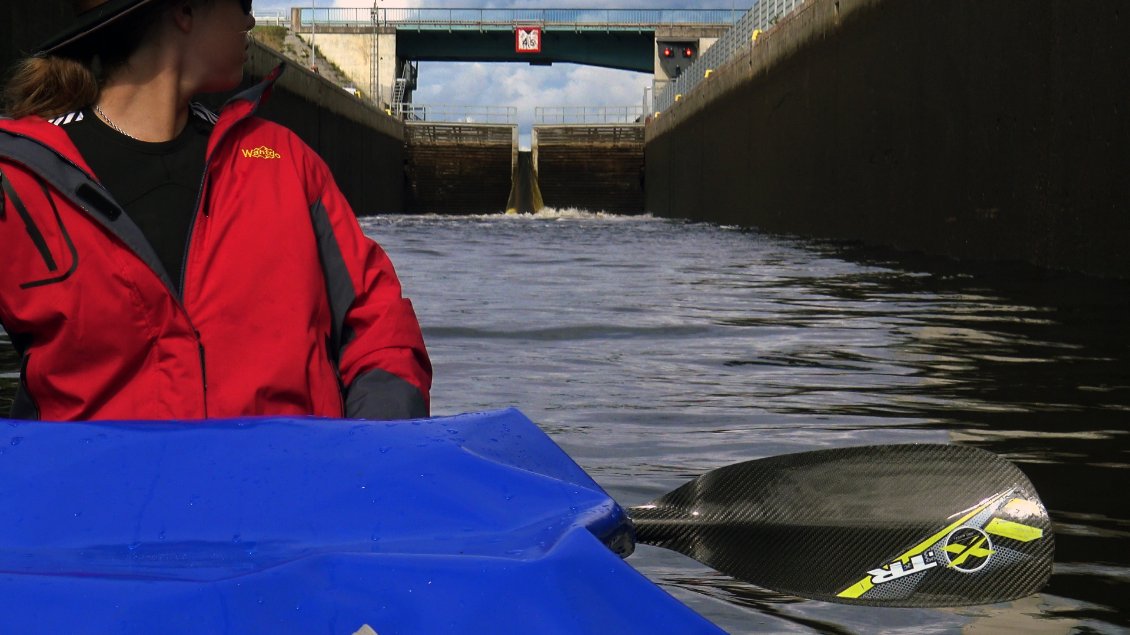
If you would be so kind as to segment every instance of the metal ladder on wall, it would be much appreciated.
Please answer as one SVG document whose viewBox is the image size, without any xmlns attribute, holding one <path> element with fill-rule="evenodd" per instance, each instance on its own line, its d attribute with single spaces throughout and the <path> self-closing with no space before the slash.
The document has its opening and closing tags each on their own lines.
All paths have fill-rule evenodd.
<svg viewBox="0 0 1130 635">
<path fill-rule="evenodd" d="M 417 62 L 409 60 L 404 63 L 400 77 L 395 80 L 392 106 L 393 112 L 405 120 L 411 112 L 411 93 L 417 86 L 418 69 Z"/>
</svg>

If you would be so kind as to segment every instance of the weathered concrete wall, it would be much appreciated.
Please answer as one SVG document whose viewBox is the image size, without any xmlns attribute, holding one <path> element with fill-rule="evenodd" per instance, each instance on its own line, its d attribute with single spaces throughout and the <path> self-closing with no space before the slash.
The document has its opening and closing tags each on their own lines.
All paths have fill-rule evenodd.
<svg viewBox="0 0 1130 635">
<path fill-rule="evenodd" d="M 1129 15 L 1122 0 L 1022 2 L 1018 0 L 813 0 L 769 32 L 647 127 L 647 209 L 657 214 L 702 219 L 807 235 L 850 239 L 971 259 L 1020 260 L 1044 267 L 1130 278 L 1130 177 L 1130 76 L 1123 68 L 1130 57 Z"/>
<path fill-rule="evenodd" d="M 325 80 L 302 68 L 290 66 L 278 84 L 261 115 L 289 127 L 297 133 L 325 159 L 357 214 L 403 211 L 403 124 L 358 100 Z M 0 66 L 6 74 L 12 63 L 71 19 L 70 3 L 65 0 L 38 0 L 34 2 L 6 2 L 0 10 Z M 283 59 L 272 50 L 253 42 L 245 84 L 257 82 Z M 207 96 L 203 101 L 215 106 L 223 102 L 225 95 Z"/>
<path fill-rule="evenodd" d="M 451 123 L 411 122 L 406 125 L 406 157 L 404 166 L 406 210 L 412 213 L 438 213 L 461 214 L 499 213 L 506 210 L 512 187 L 512 177 L 517 161 L 518 130 L 516 125 Z"/>
<path fill-rule="evenodd" d="M 315 33 L 314 40 L 320 54 L 327 57 L 353 82 L 354 86 L 367 94 L 379 92 L 376 87 L 370 87 L 373 67 L 371 66 L 373 37 L 369 34 Z M 397 68 L 395 27 L 383 27 L 378 37 L 378 54 L 379 62 L 375 69 L 379 76 L 381 102 L 386 105 L 392 102 L 393 89 Z M 296 36 L 308 45 L 310 41 L 310 33 L 296 33 Z"/>
<path fill-rule="evenodd" d="M 558 209 L 573 208 L 620 213 L 641 213 L 644 207 L 644 128 L 640 124 L 571 124 L 567 125 L 534 125 L 531 140 L 534 166 L 545 205 Z"/>
</svg>

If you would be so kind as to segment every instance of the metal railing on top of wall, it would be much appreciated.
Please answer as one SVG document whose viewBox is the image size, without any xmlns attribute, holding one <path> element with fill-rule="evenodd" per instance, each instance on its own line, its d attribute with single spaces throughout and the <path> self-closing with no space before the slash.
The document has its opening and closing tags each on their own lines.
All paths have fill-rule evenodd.
<svg viewBox="0 0 1130 635">
<path fill-rule="evenodd" d="M 289 14 L 283 11 L 254 11 L 253 16 L 258 26 L 289 26 L 290 22 L 289 18 Z"/>
<path fill-rule="evenodd" d="M 643 114 L 643 106 L 557 106 L 553 107 L 535 107 L 534 125 L 554 124 L 618 124 L 635 123 L 641 121 Z"/>
<path fill-rule="evenodd" d="M 395 106 L 396 110 L 394 114 L 405 121 L 421 121 L 451 123 L 510 124 L 517 124 L 517 108 L 504 106 L 456 105 L 427 105 L 408 103 L 403 103 Z"/>
<path fill-rule="evenodd" d="M 739 9 L 554 9 L 448 8 L 388 8 L 378 7 L 376 17 L 379 24 L 404 26 L 469 27 L 523 24 L 562 26 L 630 26 L 634 27 L 679 24 L 733 24 L 745 10 Z M 369 25 L 373 19 L 371 8 L 306 7 L 300 9 L 300 23 L 304 26 L 309 24 L 312 17 L 315 25 Z"/>
<path fill-rule="evenodd" d="M 676 100 L 676 96 L 685 95 L 706 78 L 707 71 L 718 68 L 746 46 L 754 39 L 754 35 L 766 30 L 782 18 L 804 4 L 804 0 L 760 0 L 747 12 L 737 22 L 678 77 L 672 80 L 656 80 L 653 93 L 654 97 L 653 109 L 658 112 L 668 109 Z"/>
</svg>

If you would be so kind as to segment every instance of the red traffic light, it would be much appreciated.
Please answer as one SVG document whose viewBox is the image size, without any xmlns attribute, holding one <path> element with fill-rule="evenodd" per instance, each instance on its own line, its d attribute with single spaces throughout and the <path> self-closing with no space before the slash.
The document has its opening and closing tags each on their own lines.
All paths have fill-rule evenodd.
<svg viewBox="0 0 1130 635">
<path fill-rule="evenodd" d="M 663 48 L 662 53 L 663 57 L 668 58 L 672 58 L 674 55 L 674 51 L 672 47 L 668 46 Z"/>
<path fill-rule="evenodd" d="M 683 56 L 686 58 L 690 58 L 694 56 L 695 50 L 692 46 L 688 46 L 683 48 Z"/>
</svg>

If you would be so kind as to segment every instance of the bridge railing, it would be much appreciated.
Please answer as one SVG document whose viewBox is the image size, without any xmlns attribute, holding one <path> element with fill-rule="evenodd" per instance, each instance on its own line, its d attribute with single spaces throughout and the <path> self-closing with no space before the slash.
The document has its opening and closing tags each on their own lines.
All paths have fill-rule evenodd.
<svg viewBox="0 0 1130 635">
<path fill-rule="evenodd" d="M 375 16 L 371 8 L 306 7 L 300 9 L 300 26 L 305 29 L 310 25 L 350 26 L 371 25 L 375 20 L 379 25 L 419 27 L 450 27 L 477 28 L 487 26 L 510 26 L 518 24 L 571 27 L 637 27 L 686 24 L 691 25 L 732 25 L 742 14 L 743 10 L 723 9 L 540 9 L 463 8 L 377 8 Z"/>
<path fill-rule="evenodd" d="M 289 26 L 290 22 L 290 17 L 288 12 L 277 10 L 266 10 L 262 11 L 254 11 L 253 15 L 258 26 Z"/>
<path fill-rule="evenodd" d="M 511 124 L 517 124 L 517 108 L 504 106 L 456 105 L 435 105 L 402 103 L 395 106 L 395 115 L 405 121 L 419 121 L 453 123 Z"/>
<path fill-rule="evenodd" d="M 705 78 L 707 70 L 716 69 L 750 43 L 756 33 L 767 30 L 783 17 L 803 5 L 805 0 L 759 0 L 737 22 L 678 77 L 668 81 L 657 81 L 654 86 L 654 110 L 658 112 L 666 109 L 674 103 L 677 95 L 686 95 Z"/>
<path fill-rule="evenodd" d="M 641 121 L 645 110 L 640 106 L 569 106 L 535 107 L 534 125 L 559 124 L 590 124 L 633 123 Z"/>
</svg>

